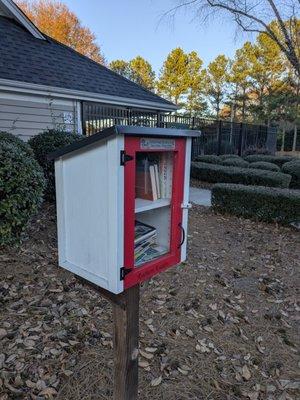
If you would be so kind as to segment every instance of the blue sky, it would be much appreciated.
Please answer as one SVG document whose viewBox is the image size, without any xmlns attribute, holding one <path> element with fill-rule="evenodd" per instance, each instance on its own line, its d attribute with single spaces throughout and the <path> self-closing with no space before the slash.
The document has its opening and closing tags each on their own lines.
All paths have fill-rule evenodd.
<svg viewBox="0 0 300 400">
<path fill-rule="evenodd" d="M 183 11 L 179 12 L 173 24 L 168 18 L 161 21 L 162 14 L 176 4 L 176 0 L 63 0 L 78 16 L 84 25 L 88 26 L 97 35 L 97 40 L 108 62 L 118 58 L 128 60 L 138 55 L 148 59 L 157 73 L 160 69 L 164 60 L 169 52 L 174 48 L 180 46 L 187 52 L 196 50 L 206 65 L 218 55 L 223 54 L 232 57 L 236 48 L 240 47 L 248 38 L 244 36 L 236 38 L 234 25 L 227 20 L 214 20 L 204 26 L 198 21 L 193 21 L 193 16 Z"/>
</svg>

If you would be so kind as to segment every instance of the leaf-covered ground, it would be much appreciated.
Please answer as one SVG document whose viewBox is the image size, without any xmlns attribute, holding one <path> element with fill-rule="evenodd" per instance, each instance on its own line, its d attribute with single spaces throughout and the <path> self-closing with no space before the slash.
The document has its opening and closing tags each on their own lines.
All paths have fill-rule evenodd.
<svg viewBox="0 0 300 400">
<path fill-rule="evenodd" d="M 227 400 L 244 399 L 295 400 L 300 398 L 299 355 L 299 291 L 300 233 L 289 228 L 257 223 L 234 217 L 215 215 L 208 209 L 195 206 L 190 214 L 189 259 L 185 265 L 176 267 L 157 277 L 142 289 L 140 324 L 140 400 Z M 29 237 L 18 250 L 0 254 L 1 305 L 0 326 L 0 399 L 35 399 L 86 400 L 111 399 L 113 364 L 111 305 L 91 289 L 83 286 L 70 274 L 57 267 L 56 235 L 54 209 L 50 206 L 44 208 L 30 230 Z"/>
</svg>

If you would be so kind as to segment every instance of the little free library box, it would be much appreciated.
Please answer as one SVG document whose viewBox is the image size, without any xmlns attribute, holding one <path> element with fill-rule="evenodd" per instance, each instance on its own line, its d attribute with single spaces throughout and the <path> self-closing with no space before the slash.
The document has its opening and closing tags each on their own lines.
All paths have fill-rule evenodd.
<svg viewBox="0 0 300 400">
<path fill-rule="evenodd" d="M 117 294 L 185 260 L 189 201 L 189 184 L 191 145 L 191 138 L 199 136 L 199 131 L 131 126 L 114 126 L 103 131 L 67 146 L 51 154 L 50 158 L 55 159 L 56 196 L 57 206 L 59 265 L 75 274 L 112 293 Z"/>
</svg>

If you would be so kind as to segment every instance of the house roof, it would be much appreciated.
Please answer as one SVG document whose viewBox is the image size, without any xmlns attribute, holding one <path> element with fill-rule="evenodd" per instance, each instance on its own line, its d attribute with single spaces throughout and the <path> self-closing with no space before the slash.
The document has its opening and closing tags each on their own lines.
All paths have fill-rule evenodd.
<svg viewBox="0 0 300 400">
<path fill-rule="evenodd" d="M 72 90 L 76 93 L 81 92 L 142 101 L 145 106 L 147 102 L 158 109 L 176 109 L 175 105 L 137 84 L 121 76 L 107 68 L 78 53 L 74 50 L 45 35 L 46 40 L 42 40 L 34 36 L 26 27 L 15 20 L 0 15 L 0 79 L 50 87 Z"/>
<path fill-rule="evenodd" d="M 48 157 L 49 160 L 53 160 L 67 154 L 89 146 L 97 142 L 104 142 L 110 137 L 117 135 L 125 135 L 143 137 L 164 138 L 193 137 L 197 137 L 201 136 L 201 131 L 192 130 L 169 128 L 155 128 L 136 126 L 115 125 L 109 128 L 105 129 L 100 132 L 70 144 L 49 154 Z"/>
</svg>

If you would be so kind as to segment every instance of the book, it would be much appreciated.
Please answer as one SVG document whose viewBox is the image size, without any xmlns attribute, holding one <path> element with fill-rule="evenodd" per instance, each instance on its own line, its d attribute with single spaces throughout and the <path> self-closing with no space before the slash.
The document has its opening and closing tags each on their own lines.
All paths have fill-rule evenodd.
<svg viewBox="0 0 300 400">
<path fill-rule="evenodd" d="M 134 242 L 135 244 L 136 245 L 142 241 L 156 234 L 156 228 L 152 226 L 145 224 L 139 221 L 135 221 L 135 238 Z"/>
<path fill-rule="evenodd" d="M 153 196 L 153 200 L 157 200 L 158 198 L 157 188 L 155 174 L 155 170 L 154 165 L 150 165 L 149 169 L 150 171 L 150 175 L 151 185 Z"/>
<path fill-rule="evenodd" d="M 159 257 L 160 256 L 167 253 L 167 249 L 161 246 L 151 246 L 144 252 L 143 256 L 139 257 L 136 261 L 135 266 L 138 266 Z"/>
<path fill-rule="evenodd" d="M 159 198 L 161 198 L 160 183 L 159 173 L 158 169 L 158 165 L 156 164 L 154 164 L 155 180 L 156 184 L 157 196 Z"/>
<path fill-rule="evenodd" d="M 147 157 L 143 157 L 145 158 L 139 159 L 137 161 L 136 173 L 135 196 L 138 198 L 149 200 L 153 200 L 153 194 L 152 190 L 150 174 L 149 167 L 149 162 Z"/>
<path fill-rule="evenodd" d="M 163 153 L 160 159 L 159 165 L 160 179 L 160 185 L 161 197 L 164 198 L 171 198 L 172 192 L 172 184 L 173 166 L 173 162 L 172 153 L 168 152 L 164 153 Z"/>
</svg>

